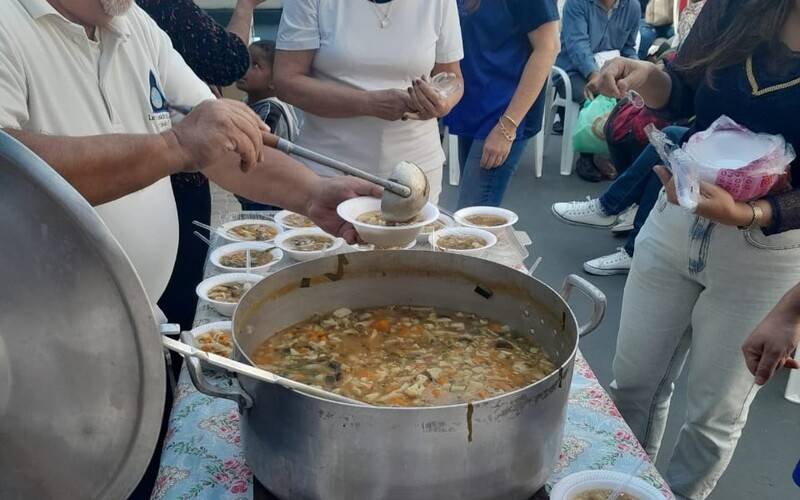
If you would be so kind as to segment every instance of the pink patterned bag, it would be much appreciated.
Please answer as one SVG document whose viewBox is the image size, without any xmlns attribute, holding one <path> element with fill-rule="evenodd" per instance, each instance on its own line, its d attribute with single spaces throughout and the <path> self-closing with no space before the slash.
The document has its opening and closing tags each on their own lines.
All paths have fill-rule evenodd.
<svg viewBox="0 0 800 500">
<path fill-rule="evenodd" d="M 707 130 L 695 134 L 680 149 L 658 130 L 647 130 L 650 141 L 675 177 L 677 193 L 681 206 L 692 210 L 697 207 L 700 180 L 718 185 L 730 193 L 736 201 L 748 201 L 761 198 L 770 192 L 790 187 L 788 169 L 795 156 L 793 148 L 779 135 L 756 134 L 736 123 L 727 116 L 721 116 Z"/>
</svg>

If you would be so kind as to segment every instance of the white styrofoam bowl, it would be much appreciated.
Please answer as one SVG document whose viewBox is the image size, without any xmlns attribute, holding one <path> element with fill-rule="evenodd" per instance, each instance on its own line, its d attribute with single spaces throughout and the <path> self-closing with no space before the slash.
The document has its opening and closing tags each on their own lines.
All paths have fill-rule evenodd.
<svg viewBox="0 0 800 500">
<path fill-rule="evenodd" d="M 381 249 L 376 250 L 409 250 L 414 248 L 418 244 L 416 239 L 401 247 L 393 247 Z M 350 246 L 357 251 L 375 251 L 376 249 L 374 245 L 370 244 L 355 244 Z"/>
<path fill-rule="evenodd" d="M 224 273 L 208 278 L 199 283 L 196 288 L 196 293 L 198 298 L 207 302 L 220 314 L 228 317 L 232 317 L 238 303 L 230 303 L 213 300 L 208 298 L 208 291 L 218 285 L 234 282 L 248 282 L 255 284 L 259 282 L 264 277 L 258 274 L 236 273 Z"/>
<path fill-rule="evenodd" d="M 192 338 L 193 346 L 199 349 L 199 347 L 196 342 L 197 337 L 213 330 L 222 330 L 231 332 L 231 339 L 232 337 L 232 321 L 215 321 L 217 322 L 212 322 L 196 327 L 189 332 Z M 207 369 L 212 370 L 223 370 L 202 360 L 200 360 L 202 366 Z"/>
<path fill-rule="evenodd" d="M 343 202 L 336 208 L 340 217 L 353 225 L 361 239 L 367 243 L 373 244 L 379 247 L 397 247 L 404 246 L 414 240 L 421 231 L 423 227 L 434 222 L 439 217 L 439 211 L 437 207 L 429 202 L 422 209 L 420 222 L 402 226 L 378 226 L 361 223 L 355 220 L 364 213 L 381 209 L 381 200 L 373 197 L 356 197 Z"/>
<path fill-rule="evenodd" d="M 295 260 L 301 262 L 309 261 L 331 255 L 337 252 L 343 244 L 344 240 L 331 235 L 319 228 L 305 228 L 303 229 L 294 229 L 281 233 L 276 237 L 275 242 L 278 248 Z M 333 240 L 333 246 L 327 249 L 318 251 L 300 251 L 293 249 L 287 245 L 287 240 L 297 236 L 303 236 L 306 235 L 312 235 L 325 236 Z"/>
<path fill-rule="evenodd" d="M 246 250 L 262 250 L 273 249 L 269 252 L 274 256 L 272 261 L 264 265 L 251 267 L 251 272 L 263 275 L 267 273 L 270 268 L 282 260 L 283 256 L 283 252 L 272 243 L 256 242 L 239 242 L 221 246 L 212 251 L 209 258 L 214 266 L 223 271 L 230 273 L 240 273 L 245 271 L 245 268 L 241 268 L 225 266 L 220 263 L 220 259 L 224 256 L 237 251 Z"/>
<path fill-rule="evenodd" d="M 496 235 L 500 234 L 517 222 L 519 218 L 514 212 L 503 208 L 486 206 L 475 206 L 461 209 L 454 213 L 455 221 L 462 226 L 486 230 Z M 507 221 L 504 225 L 488 227 L 475 225 L 467 221 L 466 216 L 479 215 L 495 215 L 505 218 Z"/>
<path fill-rule="evenodd" d="M 440 212 L 440 216 L 436 219 L 441 222 L 445 225 L 445 228 L 455 227 L 456 223 L 454 219 L 448 215 Z M 424 226 L 417 238 L 418 243 L 428 243 L 431 232 L 426 232 Z"/>
<path fill-rule="evenodd" d="M 282 210 L 275 215 L 275 222 L 282 226 L 285 230 L 298 229 L 310 229 L 316 226 L 304 227 L 294 226 L 286 222 L 286 218 L 291 215 L 297 214 L 288 210 Z M 296 215 L 301 215 L 300 213 Z"/>
<path fill-rule="evenodd" d="M 624 484 L 628 480 L 629 475 L 621 472 L 600 470 L 589 470 L 568 475 L 559 481 L 553 488 L 550 494 L 550 500 L 569 500 L 581 493 L 595 489 L 606 489 L 615 490 L 620 484 Z M 658 490 L 639 478 L 633 478 L 622 491 L 641 500 L 664 500 L 664 495 Z"/>
<path fill-rule="evenodd" d="M 229 230 L 237 226 L 253 224 L 264 225 L 274 228 L 279 235 L 284 229 L 278 224 L 274 222 L 262 219 L 241 219 L 239 220 L 232 220 L 221 225 L 218 229 L 218 234 L 230 242 L 240 242 L 244 241 L 228 234 L 228 230 Z M 257 242 L 261 243 L 267 243 L 273 240 L 264 240 Z"/>
<path fill-rule="evenodd" d="M 429 237 L 430 246 L 437 250 L 476 257 L 482 257 L 491 248 L 497 243 L 497 237 L 492 233 L 483 229 L 478 229 L 470 227 L 453 227 L 434 232 Z M 478 237 L 486 241 L 486 245 L 480 248 L 474 249 L 462 250 L 442 248 L 438 246 L 438 239 L 450 235 L 468 235 Z"/>
</svg>

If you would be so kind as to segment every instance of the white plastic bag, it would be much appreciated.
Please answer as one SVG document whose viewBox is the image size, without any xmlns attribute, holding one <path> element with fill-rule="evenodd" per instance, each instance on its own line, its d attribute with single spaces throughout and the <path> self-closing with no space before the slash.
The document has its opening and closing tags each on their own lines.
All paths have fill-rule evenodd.
<svg viewBox="0 0 800 500">
<path fill-rule="evenodd" d="M 761 198 L 784 183 L 788 188 L 788 169 L 795 156 L 793 148 L 779 135 L 756 134 L 736 123 L 727 116 L 721 116 L 706 130 L 693 135 L 682 148 L 675 145 L 666 135 L 651 125 L 645 128 L 650 141 L 667 167 L 672 171 L 675 181 L 677 195 L 680 205 L 692 211 L 696 209 L 699 198 L 699 182 L 703 181 L 718 185 L 730 193 L 736 201 L 748 201 Z"/>
</svg>

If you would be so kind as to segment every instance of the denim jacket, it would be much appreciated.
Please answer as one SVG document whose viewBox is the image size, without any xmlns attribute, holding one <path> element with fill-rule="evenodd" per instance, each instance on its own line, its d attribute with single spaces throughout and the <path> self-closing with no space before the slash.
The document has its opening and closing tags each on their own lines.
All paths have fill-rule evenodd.
<svg viewBox="0 0 800 500">
<path fill-rule="evenodd" d="M 616 5 L 610 11 L 606 11 L 600 0 L 567 0 L 564 7 L 561 36 L 561 51 L 555 64 L 569 73 L 578 73 L 584 77 L 598 70 L 594 57 L 595 53 L 618 49 L 623 57 L 637 58 L 635 48 L 641 14 L 641 6 L 638 0 L 618 0 Z"/>
</svg>

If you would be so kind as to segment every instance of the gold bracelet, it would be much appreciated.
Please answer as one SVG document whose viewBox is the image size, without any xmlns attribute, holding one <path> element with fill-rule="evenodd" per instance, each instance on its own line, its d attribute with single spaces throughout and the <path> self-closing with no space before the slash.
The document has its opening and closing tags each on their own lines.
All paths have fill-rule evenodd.
<svg viewBox="0 0 800 500">
<path fill-rule="evenodd" d="M 503 114 L 501 118 L 501 121 L 503 117 L 504 118 L 510 122 L 515 128 L 519 128 L 519 123 L 514 120 L 511 116 L 507 114 Z"/>
<path fill-rule="evenodd" d="M 502 122 L 503 121 L 499 121 L 498 124 L 500 128 L 501 133 L 505 138 L 508 142 L 514 142 L 516 135 L 509 132 L 505 126 Z"/>
<path fill-rule="evenodd" d="M 752 210 L 752 217 L 750 221 L 747 225 L 737 227 L 741 230 L 745 231 L 749 231 L 759 226 L 759 220 L 763 217 L 764 211 L 758 206 L 753 202 L 751 201 L 746 203 Z"/>
</svg>

